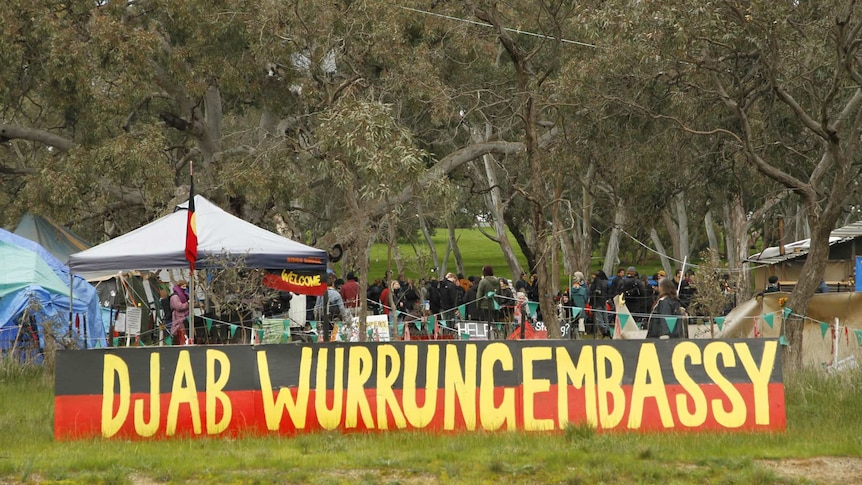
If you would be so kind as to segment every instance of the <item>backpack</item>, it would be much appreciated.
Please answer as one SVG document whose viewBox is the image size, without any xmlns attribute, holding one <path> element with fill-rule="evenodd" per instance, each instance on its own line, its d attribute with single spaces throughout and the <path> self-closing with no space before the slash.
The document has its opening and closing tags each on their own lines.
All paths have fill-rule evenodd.
<svg viewBox="0 0 862 485">
<path fill-rule="evenodd" d="M 623 281 L 623 285 L 622 292 L 625 298 L 626 299 L 630 299 L 637 298 L 641 297 L 641 286 L 638 280 L 633 278 L 629 279 L 628 278 Z"/>
<path fill-rule="evenodd" d="M 172 293 L 164 298 L 160 298 L 160 305 L 163 315 L 163 321 L 165 325 L 169 325 L 172 320 L 172 310 L 170 301 L 172 296 L 177 293 Z"/>
</svg>

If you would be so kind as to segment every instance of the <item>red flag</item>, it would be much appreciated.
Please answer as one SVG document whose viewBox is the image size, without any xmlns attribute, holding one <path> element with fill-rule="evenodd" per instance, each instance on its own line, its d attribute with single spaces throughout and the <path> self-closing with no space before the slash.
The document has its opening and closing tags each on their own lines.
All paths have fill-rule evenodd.
<svg viewBox="0 0 862 485">
<path fill-rule="evenodd" d="M 190 269 L 194 272 L 198 249 L 198 239 L 196 227 L 194 196 L 193 173 L 190 161 L 190 177 L 191 181 L 190 186 L 190 192 L 188 204 L 188 210 L 187 227 L 185 253 L 190 265 Z"/>
</svg>

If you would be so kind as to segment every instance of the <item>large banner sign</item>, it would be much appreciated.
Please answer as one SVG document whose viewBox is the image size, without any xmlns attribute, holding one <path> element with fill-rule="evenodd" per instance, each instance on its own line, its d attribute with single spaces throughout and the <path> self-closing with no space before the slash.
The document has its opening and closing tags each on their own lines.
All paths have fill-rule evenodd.
<svg viewBox="0 0 862 485">
<path fill-rule="evenodd" d="M 116 348 L 59 352 L 56 368 L 55 438 L 72 439 L 97 436 L 139 439 L 176 436 L 228 436 L 275 433 L 288 435 L 325 430 L 358 431 L 410 429 L 436 431 L 510 430 L 547 431 L 562 430 L 571 424 L 584 423 L 602 430 L 747 430 L 784 430 L 786 422 L 780 354 L 777 339 L 713 340 L 613 341 L 475 341 L 309 344 L 204 347 Z"/>
</svg>

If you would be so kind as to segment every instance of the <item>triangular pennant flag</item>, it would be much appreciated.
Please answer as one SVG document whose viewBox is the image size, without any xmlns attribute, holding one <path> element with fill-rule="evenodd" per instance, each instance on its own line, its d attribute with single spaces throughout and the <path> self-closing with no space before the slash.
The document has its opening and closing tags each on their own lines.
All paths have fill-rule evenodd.
<svg viewBox="0 0 862 485">
<path fill-rule="evenodd" d="M 421 320 L 416 320 L 415 319 L 414 324 L 417 330 L 421 330 L 421 324 L 422 324 Z"/>
<path fill-rule="evenodd" d="M 403 323 L 399 323 L 398 325 L 397 323 L 397 332 L 398 336 L 402 336 L 403 338 L 405 325 Z"/>
<path fill-rule="evenodd" d="M 792 312 L 793 311 L 789 308 L 785 307 L 784 309 L 783 307 L 783 318 L 786 319 L 789 317 Z"/>
<path fill-rule="evenodd" d="M 288 342 L 291 340 L 291 336 L 289 331 L 283 331 L 282 336 L 282 342 Z"/>
<path fill-rule="evenodd" d="M 113 340 L 113 345 L 114 347 L 118 347 L 119 345 L 119 340 L 121 340 L 117 337 L 114 337 Z"/>
<path fill-rule="evenodd" d="M 673 334 L 675 329 L 678 317 L 668 316 L 664 317 L 664 318 L 667 324 L 670 333 Z"/>
<path fill-rule="evenodd" d="M 465 319 L 466 317 L 466 304 L 462 304 L 458 306 L 458 310 L 461 319 Z"/>
<path fill-rule="evenodd" d="M 428 326 L 431 327 L 435 325 L 436 325 L 436 317 L 435 315 L 432 315 L 428 316 Z"/>
<path fill-rule="evenodd" d="M 825 338 L 827 332 L 829 328 L 829 325 L 823 322 L 819 322 L 821 331 L 821 336 Z"/>
<path fill-rule="evenodd" d="M 171 346 L 173 343 L 172 337 L 169 335 L 165 337 L 164 341 L 165 345 Z"/>
<path fill-rule="evenodd" d="M 263 340 L 264 334 L 264 330 L 261 329 L 256 331 L 257 337 L 257 343 L 261 343 Z"/>
<path fill-rule="evenodd" d="M 756 316 L 754 319 L 753 330 L 753 336 L 754 338 L 758 338 L 762 335 L 761 334 L 758 324 L 758 320 Z"/>
<path fill-rule="evenodd" d="M 626 313 L 620 313 L 619 316 L 621 329 L 625 327 L 631 315 Z"/>
<path fill-rule="evenodd" d="M 862 330 L 854 330 L 855 335 L 857 340 L 857 344 L 858 346 L 862 346 Z"/>
<path fill-rule="evenodd" d="M 609 332 L 612 338 L 614 337 L 616 328 L 615 326 L 611 326 L 610 328 L 609 326 Z"/>
<path fill-rule="evenodd" d="M 283 329 L 285 330 L 289 330 L 290 325 L 290 321 L 289 319 L 286 319 L 282 320 Z"/>
<path fill-rule="evenodd" d="M 769 314 L 765 314 L 762 316 L 763 320 L 768 324 L 770 328 L 773 328 L 774 320 L 774 313 L 767 313 Z"/>
<path fill-rule="evenodd" d="M 206 328 L 209 332 L 210 331 L 212 327 L 213 321 L 211 318 L 207 318 L 205 317 L 204 319 Z"/>
<path fill-rule="evenodd" d="M 725 319 L 726 318 L 722 316 L 720 317 L 715 317 L 715 322 L 718 327 L 719 331 L 722 331 L 724 325 Z"/>
<path fill-rule="evenodd" d="M 578 307 L 572 307 L 572 312 L 573 318 L 579 318 L 583 309 L 584 308 Z"/>
<path fill-rule="evenodd" d="M 527 303 L 529 312 L 531 316 L 531 317 L 536 318 L 537 314 L 537 311 L 539 303 L 537 302 L 532 301 L 528 301 Z"/>
<path fill-rule="evenodd" d="M 779 339 L 779 344 L 783 346 L 788 346 L 789 344 L 789 342 L 787 340 L 785 335 L 781 335 Z"/>
<path fill-rule="evenodd" d="M 411 340 L 409 325 L 405 325 L 404 327 L 404 331 L 403 340 L 407 341 Z"/>
<path fill-rule="evenodd" d="M 494 310 L 500 310 L 501 307 L 496 299 L 493 299 L 492 302 L 493 302 Z"/>
<path fill-rule="evenodd" d="M 237 330 L 238 326 L 233 324 L 230 324 L 230 337 L 232 338 L 234 337 Z"/>
</svg>

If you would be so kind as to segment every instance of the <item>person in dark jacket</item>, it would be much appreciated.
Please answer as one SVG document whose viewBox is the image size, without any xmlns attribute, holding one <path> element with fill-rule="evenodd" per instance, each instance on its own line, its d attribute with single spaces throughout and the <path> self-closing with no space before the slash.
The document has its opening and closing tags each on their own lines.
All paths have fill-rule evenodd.
<svg viewBox="0 0 862 485">
<path fill-rule="evenodd" d="M 590 285 L 590 303 L 593 313 L 594 328 L 599 332 L 602 337 L 610 337 L 608 319 L 608 315 L 606 312 L 606 304 L 610 295 L 610 288 L 608 284 L 608 278 L 603 270 L 598 270 Z"/>
<path fill-rule="evenodd" d="M 440 281 L 439 285 L 440 305 L 442 313 L 441 318 L 450 322 L 454 320 L 457 309 L 461 302 L 464 289 L 459 285 L 459 280 L 455 274 L 451 273 L 447 273 L 446 277 Z"/>
<path fill-rule="evenodd" d="M 659 284 L 659 298 L 649 318 L 647 332 L 647 338 L 684 338 L 686 322 L 682 310 L 682 306 L 680 301 L 677 296 L 676 287 L 672 280 L 665 278 Z M 673 319 L 673 329 L 670 328 L 669 319 Z"/>
</svg>

